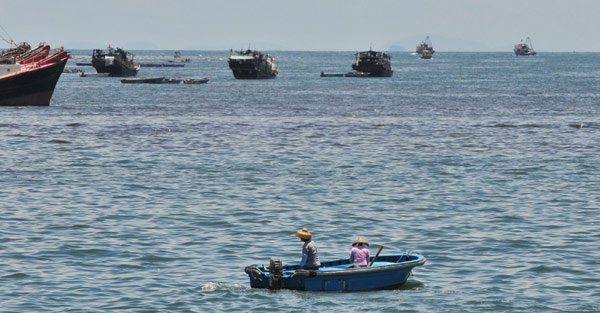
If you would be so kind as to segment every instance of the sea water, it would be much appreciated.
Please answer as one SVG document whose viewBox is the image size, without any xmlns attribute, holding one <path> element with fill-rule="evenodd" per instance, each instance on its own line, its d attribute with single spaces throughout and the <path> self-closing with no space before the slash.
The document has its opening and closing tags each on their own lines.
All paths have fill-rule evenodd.
<svg viewBox="0 0 600 313">
<path fill-rule="evenodd" d="M 66 73 L 61 76 L 49 107 L 2 107 L 0 115 L 0 312 L 219 312 L 223 311 L 282 312 L 600 312 L 600 53 L 540 53 L 534 57 L 517 57 L 510 53 L 436 53 L 432 60 L 421 60 L 407 52 L 392 52 L 393 78 L 320 78 L 318 74 L 350 72 L 355 52 L 271 52 L 281 72 L 275 80 L 235 80 L 227 64 L 228 51 L 182 51 L 183 57 L 192 59 L 182 68 L 141 68 L 138 77 L 196 78 L 211 77 L 208 85 L 123 85 L 118 78 L 81 77 Z M 339 293 L 251 290 L 244 266 L 267 263 L 271 257 L 281 257 L 286 265 L 300 261 L 302 243 L 291 235 L 304 226 L 311 230 L 322 260 L 348 258 L 352 240 L 361 235 L 370 242 L 372 255 L 383 244 L 383 254 L 411 251 L 425 255 L 428 263 L 413 270 L 414 276 L 399 290 Z M 174 51 L 134 51 L 138 62 L 172 61 Z M 91 51 L 74 51 L 67 69 L 90 60 Z M 95 73 L 92 67 L 79 67 L 87 73 Z"/>
</svg>

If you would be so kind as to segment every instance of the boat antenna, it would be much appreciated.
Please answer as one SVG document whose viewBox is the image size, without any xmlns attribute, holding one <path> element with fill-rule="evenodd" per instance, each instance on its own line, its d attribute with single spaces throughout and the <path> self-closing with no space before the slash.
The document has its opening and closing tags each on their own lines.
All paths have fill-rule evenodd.
<svg viewBox="0 0 600 313">
<path fill-rule="evenodd" d="M 525 44 L 528 45 L 532 50 L 533 48 L 530 37 L 526 37 Z"/>
<path fill-rule="evenodd" d="M 0 28 L 4 33 L 6 35 L 6 39 L 2 34 L 0 34 L 0 38 L 7 43 L 12 46 L 13 45 L 15 45 L 16 46 L 14 42 L 11 38 L 7 31 L 5 30 L 1 24 L 0 23 Z"/>
</svg>

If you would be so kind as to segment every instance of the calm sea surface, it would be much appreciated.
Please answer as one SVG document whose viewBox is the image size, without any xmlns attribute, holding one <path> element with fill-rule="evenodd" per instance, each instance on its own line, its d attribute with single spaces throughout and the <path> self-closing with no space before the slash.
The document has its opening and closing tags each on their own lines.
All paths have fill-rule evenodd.
<svg viewBox="0 0 600 313">
<path fill-rule="evenodd" d="M 183 51 L 192 61 L 183 68 L 142 68 L 138 76 L 165 76 L 171 78 L 211 77 L 205 85 L 122 85 L 119 78 L 93 78 L 64 73 L 59 80 L 50 107 L 2 107 L 0 116 L 0 312 L 220 312 L 225 311 L 282 312 L 600 312 L 600 53 L 542 53 L 534 57 L 516 57 L 511 53 L 436 53 L 433 60 L 421 60 L 409 53 L 393 53 L 394 77 L 381 79 L 319 78 L 319 72 L 350 72 L 354 52 L 273 52 L 281 72 L 277 79 L 262 81 L 235 80 L 227 64 L 228 52 Z M 348 257 L 353 238 L 363 236 L 371 242 L 372 254 L 382 244 L 386 253 L 411 251 L 425 255 L 428 260 L 400 290 L 351 293 L 322 293 L 250 289 L 244 265 L 268 263 L 270 257 L 282 257 L 285 263 L 299 262 L 302 242 L 290 235 L 303 226 L 312 231 L 322 260 Z M 136 51 L 138 62 L 159 62 L 172 59 L 173 51 Z M 91 51 L 75 51 L 66 68 L 75 68 L 75 62 L 89 62 Z M 81 67 L 90 74 L 96 71 L 90 67 Z"/>
</svg>

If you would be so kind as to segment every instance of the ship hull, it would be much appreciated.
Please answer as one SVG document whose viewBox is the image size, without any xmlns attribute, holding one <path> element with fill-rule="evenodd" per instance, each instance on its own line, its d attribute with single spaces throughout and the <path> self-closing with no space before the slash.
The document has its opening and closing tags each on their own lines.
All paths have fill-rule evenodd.
<svg viewBox="0 0 600 313">
<path fill-rule="evenodd" d="M 393 76 L 393 70 L 391 69 L 386 68 L 380 65 L 376 65 L 362 64 L 359 65 L 353 64 L 352 67 L 355 70 L 360 72 L 369 73 L 369 77 L 389 77 Z"/>
<path fill-rule="evenodd" d="M 109 65 L 105 65 L 105 61 L 102 59 L 92 59 L 92 65 L 98 73 L 106 73 L 113 77 L 127 77 L 136 76 L 140 68 L 137 66 L 130 68 L 119 62 L 115 62 Z"/>
<path fill-rule="evenodd" d="M 49 106 L 50 100 L 53 94 L 56 85 L 67 62 L 67 57 L 65 59 L 54 64 L 27 71 L 14 76 L 0 78 L 0 106 Z"/>
<path fill-rule="evenodd" d="M 256 65 L 254 61 L 239 62 L 229 60 L 229 66 L 232 71 L 235 78 L 238 79 L 272 79 L 276 77 L 277 73 L 271 70 L 267 67 L 266 69 Z"/>
<path fill-rule="evenodd" d="M 532 56 L 536 55 L 536 52 L 534 51 L 529 51 L 527 52 L 519 51 L 516 50 L 514 51 L 516 56 Z"/>
</svg>

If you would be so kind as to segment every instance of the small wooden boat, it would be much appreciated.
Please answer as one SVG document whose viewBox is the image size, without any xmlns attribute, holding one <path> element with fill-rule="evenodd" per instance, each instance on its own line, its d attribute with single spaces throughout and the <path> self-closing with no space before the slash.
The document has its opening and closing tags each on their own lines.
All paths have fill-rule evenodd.
<svg viewBox="0 0 600 313">
<path fill-rule="evenodd" d="M 127 79 L 123 79 L 122 78 L 121 83 L 136 84 L 146 83 L 153 84 L 157 84 L 164 83 L 166 79 L 164 78 L 166 77 L 151 77 L 149 78 L 141 78 Z"/>
<path fill-rule="evenodd" d="M 344 77 L 344 74 L 342 73 L 327 73 L 321 72 L 320 77 Z"/>
<path fill-rule="evenodd" d="M 111 75 L 108 73 L 94 73 L 88 74 L 82 71 L 80 71 L 79 74 L 80 77 L 108 77 Z"/>
<path fill-rule="evenodd" d="M 395 254 L 378 256 L 370 259 L 371 265 L 366 267 L 359 267 L 351 268 L 349 259 L 344 259 L 322 262 L 318 270 L 300 270 L 298 265 L 289 265 L 283 266 L 280 259 L 272 258 L 268 267 L 255 265 L 247 266 L 245 270 L 249 277 L 251 288 L 287 289 L 311 291 L 360 291 L 398 288 L 407 281 L 414 267 L 423 265 L 427 260 L 423 255 L 415 254 Z"/>
<path fill-rule="evenodd" d="M 381 77 L 379 76 L 372 76 L 371 73 L 365 72 L 349 72 L 345 74 L 344 73 L 344 77 Z"/>
<path fill-rule="evenodd" d="M 187 79 L 183 80 L 183 83 L 186 84 L 203 84 L 208 82 L 209 80 L 209 78 L 207 77 L 199 79 Z"/>
</svg>

